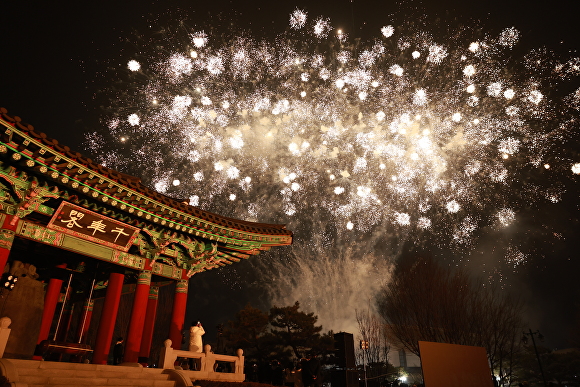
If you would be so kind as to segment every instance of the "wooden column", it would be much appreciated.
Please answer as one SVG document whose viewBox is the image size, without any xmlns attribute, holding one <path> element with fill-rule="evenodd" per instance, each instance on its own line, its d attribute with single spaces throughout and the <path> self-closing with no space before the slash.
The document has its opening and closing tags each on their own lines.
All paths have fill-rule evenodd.
<svg viewBox="0 0 580 387">
<path fill-rule="evenodd" d="M 63 282 L 63 280 L 56 278 L 51 278 L 47 286 L 44 301 L 44 306 L 38 340 L 37 339 L 37 344 L 49 338 L 50 330 L 56 309 L 58 302 Z M 55 266 L 58 268 L 66 268 L 67 264 L 62 264 Z"/>
<path fill-rule="evenodd" d="M 139 363 L 148 363 L 150 354 L 155 324 L 158 302 L 159 287 L 154 286 L 150 288 L 146 313 L 141 342 L 139 357 Z"/>
<path fill-rule="evenodd" d="M 143 331 L 147 309 L 151 280 L 151 271 L 145 270 L 139 273 L 133 301 L 131 316 L 128 330 L 123 362 L 130 363 L 137 363 L 139 357 Z"/>
<path fill-rule="evenodd" d="M 181 349 L 182 333 L 187 303 L 188 281 L 186 278 L 181 280 L 177 281 L 173 305 L 169 335 L 169 338 L 172 342 L 172 348 L 177 350 Z"/>
<path fill-rule="evenodd" d="M 108 357 L 110 349 L 121 295 L 124 278 L 124 274 L 116 273 L 110 273 L 109 280 L 105 297 L 103 308 L 98 326 L 95 346 L 93 354 L 93 364 L 107 364 Z"/>
</svg>

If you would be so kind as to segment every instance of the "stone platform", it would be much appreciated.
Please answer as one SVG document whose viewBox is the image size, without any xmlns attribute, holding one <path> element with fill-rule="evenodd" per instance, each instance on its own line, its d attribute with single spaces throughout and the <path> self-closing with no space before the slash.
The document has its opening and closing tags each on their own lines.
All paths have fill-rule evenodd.
<svg viewBox="0 0 580 387">
<path fill-rule="evenodd" d="M 145 368 L 138 366 L 120 366 L 58 362 L 14 359 L 0 359 L 0 373 L 8 378 L 14 387 L 69 387 L 73 386 L 114 387 L 141 386 L 146 387 L 185 387 L 192 386 L 191 378 L 186 375 L 186 371 L 170 370 L 151 368 Z"/>
</svg>

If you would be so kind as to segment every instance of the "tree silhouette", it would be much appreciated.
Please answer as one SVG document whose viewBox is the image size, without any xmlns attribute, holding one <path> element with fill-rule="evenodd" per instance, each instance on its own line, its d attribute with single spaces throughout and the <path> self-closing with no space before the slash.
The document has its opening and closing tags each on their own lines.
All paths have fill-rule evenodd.
<svg viewBox="0 0 580 387">
<path fill-rule="evenodd" d="M 315 326 L 318 317 L 311 313 L 307 313 L 299 311 L 300 305 L 297 300 L 294 305 L 285 307 L 272 307 L 270 311 L 270 325 L 276 329 L 272 329 L 272 333 L 278 338 L 281 344 L 291 347 L 294 354 L 297 358 L 303 357 L 306 351 L 308 351 L 319 342 L 322 326 Z"/>
<path fill-rule="evenodd" d="M 418 340 L 485 347 L 492 369 L 503 369 L 512 363 L 513 357 L 517 351 L 523 323 L 521 318 L 522 304 L 496 288 L 486 288 L 472 279 L 465 270 L 440 265 L 432 257 L 408 257 L 399 262 L 395 270 L 392 281 L 384 287 L 378 297 L 378 311 L 389 326 L 393 336 L 410 352 L 419 355 Z M 510 375 L 500 372 L 501 379 L 508 379 Z"/>
<path fill-rule="evenodd" d="M 269 318 L 268 314 L 248 304 L 243 309 L 237 312 L 233 321 L 231 321 L 224 327 L 223 336 L 230 348 L 242 348 L 246 357 L 261 360 L 265 359 L 268 355 L 270 347 L 268 334 Z"/>
<path fill-rule="evenodd" d="M 249 305 L 237 313 L 235 319 L 227 324 L 223 334 L 230 348 L 243 348 L 247 357 L 260 361 L 276 359 L 280 361 L 286 361 L 293 357 L 298 359 L 305 357 L 307 353 L 326 354 L 332 352 L 334 344 L 332 332 L 321 335 L 322 326 L 315 326 L 318 318 L 314 313 L 306 313 L 299 310 L 300 306 L 298 300 L 294 305 L 283 307 L 273 307 L 268 314 Z"/>
</svg>

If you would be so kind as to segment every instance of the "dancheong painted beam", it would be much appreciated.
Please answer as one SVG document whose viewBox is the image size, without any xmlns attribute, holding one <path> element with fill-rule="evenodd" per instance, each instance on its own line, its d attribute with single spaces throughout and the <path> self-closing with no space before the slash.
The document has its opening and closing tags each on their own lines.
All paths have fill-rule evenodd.
<svg viewBox="0 0 580 387">
<path fill-rule="evenodd" d="M 282 225 L 255 223 L 229 218 L 205 211 L 156 192 L 143 185 L 139 179 L 99 165 L 25 123 L 18 117 L 9 115 L 6 109 L 0 108 L 0 220 L 12 215 L 18 222 L 14 231 L 16 236 L 33 240 L 141 271 L 146 260 L 153 261 L 153 274 L 174 279 L 186 278 L 196 273 L 235 262 L 274 247 L 292 244 L 292 233 Z"/>
</svg>

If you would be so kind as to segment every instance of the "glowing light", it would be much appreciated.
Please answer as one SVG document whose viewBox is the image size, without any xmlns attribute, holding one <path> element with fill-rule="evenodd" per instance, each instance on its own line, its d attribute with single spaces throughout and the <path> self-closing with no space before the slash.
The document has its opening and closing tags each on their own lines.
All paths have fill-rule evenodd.
<svg viewBox="0 0 580 387">
<path fill-rule="evenodd" d="M 174 186 L 179 186 L 180 184 L 180 180 L 176 179 L 175 180 L 174 179 L 172 183 L 173 185 Z"/>
<path fill-rule="evenodd" d="M 506 29 L 500 34 L 499 39 L 499 44 L 500 44 L 507 47 L 512 47 L 516 44 L 519 39 L 519 31 L 512 27 Z"/>
<path fill-rule="evenodd" d="M 417 89 L 413 96 L 413 103 L 416 105 L 422 106 L 426 104 L 428 101 L 427 94 L 425 90 L 423 89 Z"/>
<path fill-rule="evenodd" d="M 235 149 L 239 149 L 243 147 L 244 146 L 244 142 L 241 133 L 237 133 L 237 135 L 231 138 L 230 139 L 230 143 L 231 147 Z"/>
<path fill-rule="evenodd" d="M 463 72 L 466 77 L 471 77 L 475 75 L 476 71 L 474 66 L 473 65 L 469 65 L 464 68 Z"/>
<path fill-rule="evenodd" d="M 472 52 L 476 52 L 478 51 L 480 47 L 478 42 L 471 42 L 469 46 L 469 50 Z"/>
<path fill-rule="evenodd" d="M 496 82 L 489 84 L 487 88 L 487 94 L 493 97 L 497 97 L 500 96 L 503 87 L 501 83 L 502 82 Z"/>
<path fill-rule="evenodd" d="M 391 66 L 389 70 L 390 73 L 395 75 L 398 76 L 402 76 L 404 72 L 403 68 L 400 66 L 396 64 L 392 66 Z"/>
<path fill-rule="evenodd" d="M 240 172 L 238 168 L 233 166 L 230 166 L 227 170 L 227 176 L 231 179 L 235 179 L 239 177 Z"/>
<path fill-rule="evenodd" d="M 539 91 L 538 90 L 535 90 L 531 91 L 528 97 L 528 100 L 536 105 L 540 103 L 543 98 L 543 94 Z"/>
<path fill-rule="evenodd" d="M 580 163 L 576 163 L 572 165 L 571 169 L 574 174 L 580 174 Z"/>
<path fill-rule="evenodd" d="M 507 99 L 512 99 L 515 95 L 515 93 L 513 89 L 506 89 L 504 92 L 504 97 Z"/>
<path fill-rule="evenodd" d="M 140 123 L 140 119 L 138 115 L 136 114 L 132 114 L 128 116 L 128 123 L 132 126 L 138 126 Z"/>
<path fill-rule="evenodd" d="M 128 63 L 128 69 L 132 71 L 139 71 L 141 67 L 140 63 L 135 60 L 130 60 Z"/>
<path fill-rule="evenodd" d="M 421 229 L 428 229 L 431 227 L 431 223 L 432 223 L 430 219 L 425 217 L 420 217 L 417 222 L 417 227 L 419 227 Z"/>
<path fill-rule="evenodd" d="M 394 33 L 394 27 L 390 25 L 389 25 L 381 28 L 381 32 L 383 36 L 387 38 L 391 37 Z"/>
<path fill-rule="evenodd" d="M 320 17 L 316 20 L 314 28 L 314 34 L 319 38 L 323 38 L 327 36 L 331 29 L 331 27 L 329 19 Z"/>
<path fill-rule="evenodd" d="M 357 195 L 364 198 L 369 196 L 371 192 L 371 190 L 369 187 L 359 186 L 357 188 Z"/>
<path fill-rule="evenodd" d="M 506 114 L 510 116 L 516 116 L 519 112 L 519 108 L 518 108 L 514 106 L 507 106 L 505 110 Z"/>
<path fill-rule="evenodd" d="M 299 29 L 303 28 L 306 22 L 307 18 L 307 14 L 306 12 L 302 10 L 297 9 L 291 14 L 290 19 L 290 26 L 294 29 Z"/>
<path fill-rule="evenodd" d="M 453 201 L 449 201 L 446 205 L 446 208 L 449 213 L 457 213 L 460 209 L 461 208 L 459 204 L 459 203 L 454 200 L 451 200 Z"/>
<path fill-rule="evenodd" d="M 446 49 L 442 46 L 438 45 L 433 45 L 429 47 L 429 54 L 427 60 L 429 62 L 431 62 L 435 64 L 439 64 L 446 58 L 448 54 Z"/>
<path fill-rule="evenodd" d="M 513 268 L 517 268 L 520 265 L 524 264 L 527 260 L 527 255 L 517 249 L 513 248 L 514 247 L 509 247 L 506 253 L 506 262 L 511 265 L 512 265 Z"/>
<path fill-rule="evenodd" d="M 409 225 L 410 223 L 410 218 L 409 214 L 405 213 L 396 213 L 395 216 L 395 221 L 400 225 Z"/>
<path fill-rule="evenodd" d="M 497 218 L 501 225 L 505 227 L 509 226 L 515 219 L 515 215 L 514 211 L 510 209 L 504 208 L 499 211 L 496 215 Z"/>
<path fill-rule="evenodd" d="M 503 153 L 508 155 L 512 155 L 518 152 L 518 151 L 520 147 L 520 141 L 514 138 L 510 137 L 507 138 L 502 140 L 501 140 L 498 146 L 498 150 Z"/>
<path fill-rule="evenodd" d="M 198 195 L 194 195 L 189 198 L 189 204 L 193 206 L 199 206 L 199 199 L 200 199 Z"/>
<path fill-rule="evenodd" d="M 346 227 L 348 230 L 352 230 L 354 228 L 354 224 L 350 221 L 348 221 L 346 225 Z"/>
<path fill-rule="evenodd" d="M 194 47 L 200 48 L 204 47 L 207 43 L 208 42 L 208 38 L 206 33 L 202 31 L 200 31 L 194 33 L 190 35 L 192 43 L 196 46 Z"/>
</svg>

